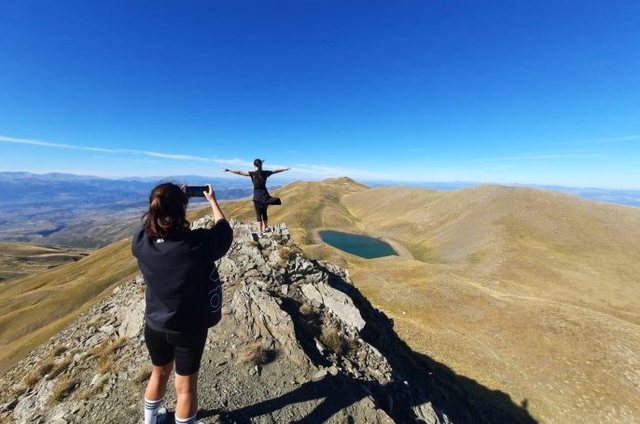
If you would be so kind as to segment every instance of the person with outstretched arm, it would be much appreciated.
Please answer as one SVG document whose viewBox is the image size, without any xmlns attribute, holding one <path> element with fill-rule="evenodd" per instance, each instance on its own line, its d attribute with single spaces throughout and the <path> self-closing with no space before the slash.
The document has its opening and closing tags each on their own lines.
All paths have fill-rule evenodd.
<svg viewBox="0 0 640 424">
<path fill-rule="evenodd" d="M 274 174 L 290 170 L 292 168 L 287 168 L 272 170 L 262 170 L 263 160 L 259 159 L 254 159 L 254 171 L 231 170 L 223 167 L 224 172 L 228 172 L 243 176 L 250 177 L 254 186 L 253 197 L 254 207 L 256 212 L 256 216 L 260 235 L 268 229 L 268 221 L 267 208 L 271 205 L 281 205 L 281 199 L 271 196 L 266 189 L 266 182 L 268 177 Z"/>
<path fill-rule="evenodd" d="M 144 424 L 157 424 L 170 375 L 175 366 L 175 387 L 177 400 L 175 410 L 175 424 L 195 424 L 198 407 L 197 385 L 198 373 L 207 335 L 208 329 L 218 323 L 221 318 L 222 300 L 222 289 L 215 262 L 226 254 L 232 244 L 233 232 L 216 200 L 215 193 L 211 185 L 203 194 L 210 203 L 214 224 L 212 228 L 191 230 L 186 217 L 188 198 L 182 187 L 171 183 L 157 185 L 151 192 L 148 211 L 143 215 L 143 226 L 133 234 L 132 250 L 146 283 L 146 303 L 144 337 L 153 367 L 145 392 Z"/>
</svg>

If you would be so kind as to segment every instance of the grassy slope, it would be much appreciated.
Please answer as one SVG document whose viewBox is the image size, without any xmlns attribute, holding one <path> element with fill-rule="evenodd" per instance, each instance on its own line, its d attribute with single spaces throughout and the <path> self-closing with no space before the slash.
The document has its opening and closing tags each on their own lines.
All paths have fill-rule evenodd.
<svg viewBox="0 0 640 424">
<path fill-rule="evenodd" d="M 123 240 L 99 250 L 77 262 L 63 265 L 48 271 L 9 281 L 3 285 L 0 294 L 0 363 L 5 368 L 35 346 L 43 342 L 105 294 L 112 285 L 134 276 L 136 271 L 136 264 L 130 253 L 130 240 Z"/>
<path fill-rule="evenodd" d="M 119 283 L 133 278 L 138 272 L 137 264 L 131 253 L 130 244 L 132 239 L 125 239 L 111 244 L 93 252 L 79 261 L 61 265 L 55 268 L 6 281 L 0 284 L 0 370 L 8 367 L 36 346 L 50 338 L 81 313 L 91 307 L 104 296 L 108 296 L 112 287 Z M 26 244 L 10 244 L 16 248 L 10 253 L 25 254 L 43 254 L 42 249 L 49 249 Z M 131 220 L 117 225 L 117 231 L 131 227 Z M 189 219 L 195 219 L 196 214 L 210 213 L 207 208 L 201 212 L 196 211 L 188 213 Z M 0 261 L 1 270 L 7 270 Z"/>
<path fill-rule="evenodd" d="M 577 422 L 589 417 L 599 420 L 612 408 L 640 415 L 636 399 L 640 383 L 637 368 L 640 339 L 638 328 L 640 289 L 633 277 L 639 275 L 640 209 L 591 203 L 566 195 L 527 189 L 488 186 L 447 193 L 407 188 L 367 188 L 348 179 L 335 179 L 317 183 L 297 182 L 274 192 L 283 198 L 283 206 L 269 208 L 271 223 L 286 222 L 300 245 L 313 256 L 341 263 L 349 268 L 356 284 L 372 302 L 394 318 L 399 332 L 411 346 L 484 385 L 507 392 L 518 402 L 526 399 L 532 412 L 543 420 Z M 100 297 L 107 294 L 109 286 L 135 275 L 136 267 L 126 239 L 97 251 L 78 262 L 5 284 L 0 295 L 0 361 L 5 367 L 30 348 L 43 341 Z M 410 250 L 418 260 L 397 257 L 363 260 L 315 242 L 313 231 L 327 227 L 367 233 L 392 239 Z M 229 217 L 253 220 L 252 201 L 228 202 L 222 207 Z M 206 208 L 191 215 L 191 220 L 210 212 Z"/>
<path fill-rule="evenodd" d="M 332 255 L 332 258 L 340 261 L 341 257 L 323 245 L 315 245 L 313 233 L 315 229 L 326 227 L 348 229 L 358 225 L 354 218 L 342 204 L 340 199 L 346 194 L 355 193 L 368 189 L 367 187 L 348 178 L 326 179 L 322 184 L 311 182 L 296 182 L 273 192 L 272 195 L 281 197 L 283 205 L 270 207 L 268 211 L 270 223 L 286 222 L 298 244 L 304 245 L 318 257 Z M 255 220 L 254 206 L 251 200 L 224 202 L 223 209 L 228 216 L 247 221 Z M 198 217 L 208 213 L 208 209 L 204 209 L 194 216 Z"/>
<path fill-rule="evenodd" d="M 640 416 L 640 409 L 636 401 L 640 376 L 632 372 L 640 358 L 640 286 L 636 281 L 640 271 L 640 209 L 589 202 L 569 195 L 525 188 L 485 186 L 451 192 L 394 187 L 368 189 L 345 178 L 317 183 L 295 183 L 275 192 L 283 198 L 283 206 L 270 208 L 271 223 L 286 221 L 296 240 L 310 255 L 347 265 L 356 284 L 372 302 L 393 317 L 401 334 L 414 349 L 421 351 L 489 387 L 506 391 L 518 403 L 526 400 L 532 413 L 543 421 L 576 422 L 595 417 L 602 421 L 612 411 Z M 397 257 L 363 260 L 317 243 L 312 236 L 314 230 L 327 227 L 366 233 L 399 242 L 414 255 L 415 260 Z M 233 217 L 254 219 L 251 201 L 225 204 L 225 210 Z"/>
<path fill-rule="evenodd" d="M 576 422 L 597 414 L 602 421 L 614 407 L 639 417 L 637 375 L 630 374 L 640 359 L 640 285 L 636 282 L 640 271 L 640 209 L 589 202 L 569 195 L 523 188 L 486 186 L 476 188 L 424 196 L 422 205 L 413 212 L 412 228 L 403 233 L 403 239 L 424 261 L 424 267 L 409 273 L 394 257 L 384 266 L 353 266 L 353 278 L 372 293 L 373 300 L 394 315 L 401 330 L 413 344 L 463 373 L 491 386 L 507 391 L 518 400 L 527 400 L 533 413 L 546 420 Z M 372 207 L 382 199 L 393 198 L 393 204 L 409 204 L 420 196 L 413 191 L 382 188 L 344 197 L 343 202 L 365 227 L 376 227 L 382 234 L 395 235 L 397 224 L 383 209 Z M 382 275 L 392 281 L 393 289 L 381 291 L 373 281 Z M 391 204 L 386 209 L 403 224 L 411 220 Z"/>
<path fill-rule="evenodd" d="M 39 344 L 50 338 L 81 313 L 89 308 L 104 296 L 110 295 L 109 289 L 120 282 L 133 278 L 138 272 L 137 264 L 131 253 L 130 247 L 131 239 L 126 239 L 111 244 L 94 252 L 78 261 L 23 277 L 9 280 L 0 285 L 0 370 L 9 366 Z M 40 252 L 37 247 L 25 244 L 19 248 L 25 252 Z M 130 227 L 132 222 L 128 221 L 117 225 L 117 231 Z M 189 212 L 189 218 L 193 220 L 198 212 Z M 206 208 L 200 214 L 209 213 Z"/>
<path fill-rule="evenodd" d="M 42 271 L 67 263 L 77 261 L 90 252 L 79 249 L 61 248 L 40 246 L 24 243 L 5 242 L 7 243 L 0 243 L 0 284 L 11 279 Z"/>
<path fill-rule="evenodd" d="M 509 292 L 518 295 L 538 295 L 553 300 L 561 300 L 591 307 L 640 324 L 640 288 L 635 282 L 640 272 L 640 209 L 614 205 L 594 203 L 565 194 L 522 188 L 485 186 L 460 191 L 419 196 L 411 189 L 381 188 L 347 196 L 342 201 L 366 228 L 376 228 L 379 234 L 399 238 L 408 245 L 416 257 L 427 263 L 452 269 L 471 276 L 485 287 Z M 393 203 L 376 209 L 379 199 L 393 199 Z M 405 211 L 394 205 L 411 205 Z"/>
<path fill-rule="evenodd" d="M 79 261 L 61 265 L 56 268 L 9 280 L 0 284 L 0 371 L 18 360 L 37 345 L 47 340 L 81 313 L 91 307 L 104 296 L 108 296 L 112 287 L 119 283 L 133 278 L 138 272 L 136 261 L 131 254 L 130 239 L 123 239 L 93 252 Z M 19 250 L 26 253 L 40 252 L 40 248 L 24 243 Z M 196 215 L 209 213 L 208 208 L 201 211 L 193 211 L 188 213 L 189 219 L 195 219 Z M 116 231 L 131 227 L 131 221 L 118 223 Z"/>
</svg>

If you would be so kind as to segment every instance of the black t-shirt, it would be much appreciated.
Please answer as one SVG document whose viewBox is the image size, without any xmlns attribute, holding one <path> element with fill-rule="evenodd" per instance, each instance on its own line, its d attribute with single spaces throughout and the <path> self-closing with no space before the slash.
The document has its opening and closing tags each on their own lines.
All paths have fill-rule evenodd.
<svg viewBox="0 0 640 424">
<path fill-rule="evenodd" d="M 267 178 L 273 174 L 273 171 L 268 171 L 262 170 L 260 171 L 250 171 L 249 173 L 255 190 L 262 190 L 266 191 L 266 182 Z M 259 172 L 260 178 L 258 175 Z"/>
<path fill-rule="evenodd" d="M 191 329 L 211 327 L 217 323 L 221 317 L 222 293 L 217 269 L 214 261 L 224 256 L 230 247 L 233 237 L 233 232 L 227 220 L 220 220 L 210 229 L 186 230 L 168 239 L 158 239 L 147 236 L 143 228 L 136 231 L 132 241 L 132 253 L 137 258 L 139 267 L 147 283 L 145 319 L 148 325 L 155 330 L 185 332 Z"/>
</svg>

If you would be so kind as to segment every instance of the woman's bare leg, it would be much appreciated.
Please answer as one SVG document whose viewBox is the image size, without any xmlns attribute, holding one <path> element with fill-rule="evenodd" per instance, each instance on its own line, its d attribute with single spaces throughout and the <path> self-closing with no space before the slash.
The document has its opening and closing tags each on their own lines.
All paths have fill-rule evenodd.
<svg viewBox="0 0 640 424">
<path fill-rule="evenodd" d="M 198 374 L 196 371 L 196 373 L 186 376 L 175 374 L 175 385 L 177 400 L 175 412 L 175 416 L 179 418 L 184 419 L 191 417 L 197 413 L 198 409 L 197 382 Z"/>
<path fill-rule="evenodd" d="M 146 400 L 158 400 L 163 398 L 166 392 L 167 384 L 168 380 L 173 368 L 173 361 L 168 364 L 163 366 L 153 366 L 152 371 L 145 393 Z"/>
</svg>

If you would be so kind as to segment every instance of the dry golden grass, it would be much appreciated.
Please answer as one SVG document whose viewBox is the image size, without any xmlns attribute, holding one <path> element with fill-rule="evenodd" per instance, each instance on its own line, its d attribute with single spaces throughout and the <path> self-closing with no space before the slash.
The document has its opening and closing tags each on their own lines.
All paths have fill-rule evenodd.
<svg viewBox="0 0 640 424">
<path fill-rule="evenodd" d="M 524 188 L 485 186 L 449 192 L 397 187 L 367 188 L 348 179 L 333 179 L 318 183 L 296 182 L 276 191 L 284 205 L 270 208 L 270 224 L 286 221 L 295 241 L 309 256 L 347 266 L 357 287 L 374 303 L 395 320 L 397 330 L 410 346 L 489 388 L 507 392 L 517 404 L 527 399 L 530 412 L 541 421 L 566 422 L 631 421 L 640 415 L 640 381 L 634 371 L 640 361 L 640 301 L 640 209 L 596 203 L 563 194 Z M 8 282 L 0 294 L 0 361 L 5 367 L 56 332 L 105 293 L 115 283 L 134 276 L 136 268 L 126 240 L 107 247 L 74 264 L 64 265 L 45 273 Z M 323 227 L 366 234 L 395 241 L 412 253 L 414 259 L 392 257 L 364 261 L 318 242 L 315 233 Z M 255 218 L 251 200 L 223 204 L 227 216 L 251 221 Z M 191 220 L 211 212 L 207 208 L 189 214 Z"/>
<path fill-rule="evenodd" d="M 119 337 L 115 339 L 109 339 L 98 345 L 91 350 L 89 354 L 97 359 L 98 371 L 102 374 L 108 373 L 114 371 L 116 368 L 116 364 L 114 360 L 114 356 L 118 349 L 124 346 L 126 339 L 122 337 Z"/>
<path fill-rule="evenodd" d="M 278 253 L 279 253 L 279 256 L 278 267 L 282 268 L 286 267 L 287 262 L 288 263 L 296 257 L 296 253 L 292 248 L 285 246 L 280 249 Z"/>
<path fill-rule="evenodd" d="M 55 357 L 60 356 L 60 355 L 68 350 L 68 348 L 69 347 L 62 345 L 55 347 L 51 354 Z"/>
<path fill-rule="evenodd" d="M 134 383 L 138 384 L 142 384 L 147 382 L 149 379 L 151 375 L 151 368 L 147 366 L 144 366 L 139 369 L 138 370 L 133 378 Z"/>
<path fill-rule="evenodd" d="M 9 367 L 25 353 L 54 335 L 81 313 L 110 293 L 109 289 L 117 283 L 133 278 L 138 270 L 130 251 L 130 240 L 123 240 L 96 251 L 78 262 L 62 265 L 46 272 L 17 279 L 4 283 L 0 296 L 0 368 Z"/>
<path fill-rule="evenodd" d="M 98 368 L 97 369 L 99 373 L 104 374 L 108 373 L 113 372 L 116 368 L 115 364 L 112 358 L 106 357 L 108 358 L 101 358 L 101 359 L 98 364 Z"/>
<path fill-rule="evenodd" d="M 322 330 L 319 339 L 323 344 L 326 347 L 335 354 L 339 356 L 345 355 L 355 348 L 355 341 L 340 334 L 339 330 L 335 326 L 329 325 L 322 328 Z"/>
<path fill-rule="evenodd" d="M 84 256 L 90 253 L 90 250 L 39 246 L 25 243 L 3 242 L 0 245 L 0 283 L 31 274 L 46 271 L 51 268 L 79 260 Z"/>
<path fill-rule="evenodd" d="M 51 403 L 61 402 L 71 395 L 76 389 L 80 383 L 78 379 L 75 379 L 65 375 L 60 378 L 54 385 L 51 395 Z"/>
<path fill-rule="evenodd" d="M 586 201 L 570 195 L 526 188 L 487 186 L 448 192 L 399 187 L 367 188 L 342 179 L 313 183 L 295 183 L 278 190 L 284 206 L 269 209 L 272 223 L 286 222 L 296 243 L 312 258 L 329 260 L 347 267 L 356 286 L 377 306 L 394 319 L 396 329 L 412 348 L 424 353 L 493 390 L 505 391 L 517 404 L 527 399 L 529 411 L 541 421 L 574 423 L 640 417 L 640 380 L 628 373 L 640 363 L 640 289 L 636 279 L 640 272 L 640 209 Z M 414 259 L 397 257 L 363 260 L 318 242 L 314 232 L 325 227 L 395 240 L 412 253 Z M 252 220 L 252 202 L 234 202 L 224 205 L 229 216 Z"/>
<path fill-rule="evenodd" d="M 54 364 L 54 365 L 50 372 L 47 373 L 47 379 L 51 380 L 55 378 L 64 372 L 68 369 L 72 362 L 72 358 L 68 355 L 67 357 Z"/>
<path fill-rule="evenodd" d="M 40 381 L 43 377 L 49 373 L 55 368 L 55 364 L 53 358 L 48 358 L 34 370 L 33 370 L 23 378 L 22 382 L 26 387 L 30 388 Z"/>
<path fill-rule="evenodd" d="M 320 341 L 330 350 L 337 355 L 342 355 L 344 351 L 344 344 L 342 338 L 335 327 L 324 327 L 320 336 Z"/>
<path fill-rule="evenodd" d="M 23 395 L 24 394 L 33 387 L 26 384 L 23 380 L 16 385 L 12 386 L 10 390 L 13 399 L 15 399 Z"/>
<path fill-rule="evenodd" d="M 108 340 L 101 344 L 95 356 L 102 357 L 110 356 L 124 346 L 126 342 L 126 338 L 122 337 L 116 337 L 118 338 Z"/>
<path fill-rule="evenodd" d="M 108 375 L 104 375 L 96 381 L 93 385 L 88 385 L 88 382 L 80 382 L 73 393 L 70 399 L 79 400 L 86 400 L 94 396 L 98 393 L 102 391 L 109 379 Z"/>
<path fill-rule="evenodd" d="M 87 400 L 91 398 L 95 392 L 91 387 L 83 386 L 85 387 L 77 387 L 75 391 L 71 394 L 70 399 L 75 400 Z"/>
<path fill-rule="evenodd" d="M 299 309 L 300 314 L 304 317 L 307 318 L 314 318 L 316 313 L 316 312 L 312 305 L 306 303 L 302 305 L 301 305 Z"/>
<path fill-rule="evenodd" d="M 309 337 L 319 337 L 321 333 L 322 329 L 322 320 L 320 315 L 318 311 L 310 304 L 305 303 L 305 304 L 300 305 L 299 309 L 300 319 L 298 320 L 298 324 L 304 333 Z"/>
<path fill-rule="evenodd" d="M 242 348 L 238 357 L 238 362 L 244 364 L 248 364 L 253 366 L 258 365 L 263 365 L 267 363 L 269 358 L 268 357 L 267 351 L 261 341 L 256 341 L 247 344 Z"/>
</svg>

